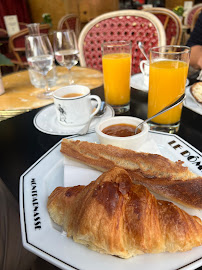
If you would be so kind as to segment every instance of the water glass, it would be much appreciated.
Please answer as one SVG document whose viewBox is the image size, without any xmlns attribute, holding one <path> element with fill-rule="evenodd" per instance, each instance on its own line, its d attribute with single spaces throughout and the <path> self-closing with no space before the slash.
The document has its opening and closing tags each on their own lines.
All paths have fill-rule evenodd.
<svg viewBox="0 0 202 270">
<path fill-rule="evenodd" d="M 54 34 L 54 40 L 53 38 L 54 48 L 55 58 L 59 65 L 66 67 L 68 71 L 68 84 L 70 84 L 70 85 L 74 83 L 71 72 L 71 68 L 77 64 L 79 59 L 78 56 L 79 50 L 78 52 L 78 47 L 75 32 L 72 30 L 64 30 L 60 31 L 55 31 Z"/>
<path fill-rule="evenodd" d="M 39 35 L 30 35 L 26 36 L 25 40 L 26 56 L 29 67 L 36 72 L 41 74 L 44 78 L 45 84 L 46 82 L 45 88 L 45 92 L 39 95 L 38 97 L 41 98 L 52 98 L 52 93 L 49 88 L 47 79 L 47 75 L 49 71 L 53 68 L 53 61 L 54 59 L 52 47 L 49 39 L 47 35 L 43 34 Z"/>
</svg>

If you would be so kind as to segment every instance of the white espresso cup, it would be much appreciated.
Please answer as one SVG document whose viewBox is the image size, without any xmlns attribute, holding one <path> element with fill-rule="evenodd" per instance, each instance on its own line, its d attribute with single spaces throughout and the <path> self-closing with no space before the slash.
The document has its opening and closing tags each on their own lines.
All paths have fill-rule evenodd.
<svg viewBox="0 0 202 270">
<path fill-rule="evenodd" d="M 146 60 L 142 60 L 140 63 L 140 69 L 144 76 L 144 85 L 147 87 L 149 87 L 149 62 Z"/>
<path fill-rule="evenodd" d="M 54 102 L 57 116 L 59 123 L 66 126 L 77 126 L 86 124 L 99 110 L 101 105 L 101 98 L 96 95 L 90 95 L 90 90 L 88 87 L 80 85 L 69 85 L 71 86 L 66 86 L 56 90 L 53 93 Z M 91 100 L 97 100 L 97 105 L 94 111 Z"/>
</svg>

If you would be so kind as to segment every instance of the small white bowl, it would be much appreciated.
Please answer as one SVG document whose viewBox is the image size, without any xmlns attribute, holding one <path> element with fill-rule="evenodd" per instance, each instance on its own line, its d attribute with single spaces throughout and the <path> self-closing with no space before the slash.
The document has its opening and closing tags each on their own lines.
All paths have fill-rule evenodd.
<svg viewBox="0 0 202 270">
<path fill-rule="evenodd" d="M 109 126 L 119 124 L 128 124 L 136 126 L 140 124 L 143 120 L 138 118 L 127 116 L 116 116 L 118 117 L 113 117 L 106 120 L 102 121 L 96 126 L 95 130 L 99 140 L 101 144 L 109 144 L 111 145 L 134 150 L 138 150 L 146 140 L 147 138 L 148 133 L 149 129 L 149 125 L 146 123 L 143 124 L 142 130 L 141 132 L 137 134 L 132 136 L 122 137 L 111 136 L 106 134 L 102 132 L 103 129 Z"/>
</svg>

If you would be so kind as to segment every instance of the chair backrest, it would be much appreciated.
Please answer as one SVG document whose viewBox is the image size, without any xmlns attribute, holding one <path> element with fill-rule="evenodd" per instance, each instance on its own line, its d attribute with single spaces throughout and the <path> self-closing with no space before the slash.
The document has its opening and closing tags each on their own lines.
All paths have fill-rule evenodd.
<svg viewBox="0 0 202 270">
<path fill-rule="evenodd" d="M 192 32 L 195 26 L 197 20 L 199 16 L 202 11 L 202 7 L 198 9 L 195 13 L 193 17 L 192 22 L 190 29 L 191 33 Z"/>
<path fill-rule="evenodd" d="M 80 65 L 96 69 L 102 71 L 102 61 L 101 44 L 104 42 L 111 41 L 130 40 L 132 43 L 132 74 L 140 72 L 139 66 L 140 60 L 145 59 L 138 46 L 138 41 L 141 41 L 144 45 L 146 53 L 148 53 L 149 49 L 155 46 L 163 46 L 166 44 L 165 33 L 164 29 L 160 21 L 154 15 L 147 12 L 136 10 L 121 10 L 117 11 L 106 13 L 97 17 L 88 23 L 83 29 L 80 34 L 78 43 L 80 54 Z"/>
<path fill-rule="evenodd" d="M 70 30 L 74 30 L 77 37 L 78 39 L 80 32 L 80 21 L 78 16 L 74 14 L 68 14 L 64 16 L 63 16 L 58 23 L 57 29 L 59 30 L 63 30 L 67 29 Z"/>
<path fill-rule="evenodd" d="M 21 22 L 19 22 L 19 26 L 20 30 L 26 29 L 27 27 L 27 23 Z"/>
<path fill-rule="evenodd" d="M 20 65 L 25 65 L 27 61 L 26 62 L 25 51 L 25 36 L 29 34 L 29 31 L 27 27 L 22 30 L 21 30 L 17 33 L 13 35 L 9 38 L 9 48 L 12 53 L 13 53 L 16 59 L 11 59 L 16 62 Z M 40 33 L 46 33 L 48 34 L 50 27 L 50 25 L 48 24 L 41 24 L 40 27 Z"/>
<path fill-rule="evenodd" d="M 178 16 L 172 11 L 166 8 L 148 8 L 143 10 L 153 14 L 160 20 L 164 27 L 166 34 L 166 41 L 167 45 L 179 45 L 181 40 L 182 34 L 182 25 L 180 20 Z"/>
<path fill-rule="evenodd" d="M 4 37 L 8 36 L 7 32 L 4 28 L 0 28 L 0 37 Z"/>
<path fill-rule="evenodd" d="M 198 9 L 202 8 L 202 3 L 195 5 L 187 12 L 187 13 L 184 19 L 184 23 L 186 26 L 190 26 L 191 28 L 193 18 L 195 13 L 196 13 Z"/>
<path fill-rule="evenodd" d="M 9 53 L 8 52 L 8 35 L 7 31 L 3 28 L 0 28 L 0 40 L 1 38 L 0 45 L 0 53 L 5 54 Z"/>
</svg>

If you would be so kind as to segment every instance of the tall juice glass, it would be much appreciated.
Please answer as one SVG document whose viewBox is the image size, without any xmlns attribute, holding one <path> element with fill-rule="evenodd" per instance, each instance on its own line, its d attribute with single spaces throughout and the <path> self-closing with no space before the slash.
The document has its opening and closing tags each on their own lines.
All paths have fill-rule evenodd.
<svg viewBox="0 0 202 270">
<path fill-rule="evenodd" d="M 130 87 L 131 65 L 131 42 L 121 41 L 115 41 L 113 42 L 107 42 L 102 44 L 102 61 L 104 81 L 104 87 L 105 99 L 106 103 L 110 104 L 114 108 L 116 115 L 128 111 L 130 108 Z"/>
<path fill-rule="evenodd" d="M 148 118 L 152 116 L 171 103 L 178 97 L 179 97 L 185 92 L 185 88 L 189 64 L 190 52 L 190 48 L 185 46 L 165 46 L 163 47 L 156 47 L 151 49 L 150 52 L 149 90 L 148 95 Z M 150 123 L 151 129 L 172 133 L 177 132 L 179 128 L 182 108 L 182 103 L 174 108 L 154 118 Z"/>
</svg>

